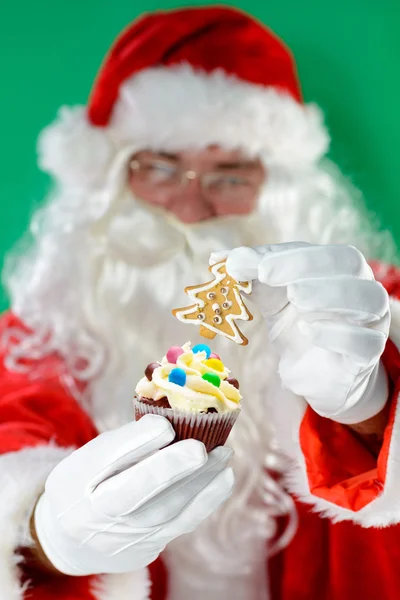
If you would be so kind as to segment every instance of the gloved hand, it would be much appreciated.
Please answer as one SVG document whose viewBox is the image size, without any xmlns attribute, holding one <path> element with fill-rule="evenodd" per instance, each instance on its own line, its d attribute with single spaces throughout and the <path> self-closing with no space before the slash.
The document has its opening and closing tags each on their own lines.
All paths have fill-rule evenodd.
<svg viewBox="0 0 400 600">
<path fill-rule="evenodd" d="M 37 536 L 46 555 L 58 570 L 68 575 L 79 575 L 132 571 L 150 564 L 171 540 L 194 529 L 226 500 L 233 488 L 233 472 L 226 466 L 232 453 L 228 448 L 218 447 L 208 455 L 202 442 L 190 439 L 163 448 L 176 437 L 172 427 L 165 418 L 148 414 L 137 422 L 132 422 L 118 429 L 104 433 L 73 453 L 56 466 L 47 479 L 44 493 L 39 500 L 35 512 L 35 524 Z"/>
<path fill-rule="evenodd" d="M 213 253 L 211 263 L 227 258 L 227 272 L 239 281 L 254 280 L 253 296 L 267 322 L 270 339 L 279 356 L 279 373 L 283 387 L 305 398 L 314 410 L 322 416 L 347 424 L 362 422 L 378 413 L 386 403 L 388 394 L 387 376 L 380 360 L 389 332 L 390 316 L 388 295 L 382 285 L 375 281 L 371 270 L 361 253 L 353 246 L 335 245 L 319 246 L 299 242 L 258 247 L 253 249 L 244 247 L 227 252 Z"/>
</svg>

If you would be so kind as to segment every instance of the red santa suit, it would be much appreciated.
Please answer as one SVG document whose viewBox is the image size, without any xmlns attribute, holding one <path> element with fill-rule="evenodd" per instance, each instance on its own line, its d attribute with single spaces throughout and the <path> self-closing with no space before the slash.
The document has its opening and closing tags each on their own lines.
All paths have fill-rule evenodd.
<svg viewBox="0 0 400 600">
<path fill-rule="evenodd" d="M 350 598 L 356 591 L 371 599 L 384 590 L 386 599 L 397 595 L 398 512 L 397 505 L 397 394 L 399 373 L 400 317 L 397 301 L 399 276 L 396 270 L 375 264 L 376 274 L 393 297 L 391 339 L 382 358 L 390 381 L 391 412 L 383 444 L 377 457 L 349 428 L 318 416 L 302 398 L 282 390 L 277 374 L 276 361 L 257 318 L 246 332 L 251 342 L 247 355 L 218 339 L 215 345 L 240 381 L 248 401 L 229 441 L 235 450 L 236 492 L 221 511 L 191 534 L 172 542 L 161 559 L 146 569 L 121 574 L 84 577 L 53 576 L 29 562 L 29 518 L 49 473 L 62 459 L 102 431 L 121 425 L 132 417 L 131 394 L 146 364 L 160 357 L 171 344 L 183 343 L 189 335 L 185 326 L 166 316 L 172 307 L 181 305 L 183 288 L 201 270 L 209 249 L 303 239 L 313 243 L 350 242 L 362 222 L 329 168 L 320 169 L 319 163 L 329 141 L 317 107 L 303 105 L 291 54 L 273 34 L 238 11 L 222 8 L 180 10 L 146 16 L 128 28 L 114 45 L 98 77 L 88 108 L 63 109 L 58 120 L 40 138 L 40 164 L 57 179 L 60 189 L 34 221 L 35 245 L 7 272 L 13 312 L 4 316 L 1 323 L 0 471 L 2 476 L 0 584 L 4 599 L 75 600 L 222 598 L 239 599 Z M 125 184 L 128 159 L 137 149 L 152 148 L 173 151 L 215 143 L 261 157 L 267 168 L 268 181 L 255 214 L 242 221 L 220 221 L 184 231 L 178 223 L 150 211 L 126 193 Z M 297 533 L 284 551 L 268 561 L 278 513 L 298 515 Z M 268 473 L 268 467 L 282 470 L 276 461 L 282 452 L 288 456 L 286 486 L 299 501 L 296 514 L 291 500 Z M 356 237 L 361 250 L 374 252 L 375 234 Z M 242 52 L 232 53 L 235 43 Z"/>
<path fill-rule="evenodd" d="M 386 599 L 396 598 L 400 577 L 396 567 L 400 550 L 396 494 L 398 395 L 400 376 L 400 354 L 394 342 L 390 341 L 382 358 L 392 383 L 391 411 L 382 447 L 377 457 L 347 427 L 322 418 L 305 406 L 298 414 L 300 467 L 290 488 L 308 504 L 295 502 L 299 517 L 297 532 L 288 547 L 264 567 L 270 571 L 270 598 L 286 600 L 313 598 L 350 598 L 357 593 L 368 599 L 382 593 Z M 92 420 L 54 374 L 58 358 L 50 357 L 43 363 L 39 381 L 28 374 L 12 374 L 5 366 L 3 349 L 1 368 L 2 394 L 0 407 L 1 429 L 1 463 L 4 485 L 2 495 L 2 548 L 1 571 L 4 597 L 10 599 L 27 597 L 37 600 L 56 598 L 61 600 L 124 599 L 137 598 L 159 600 L 167 598 L 168 577 L 160 560 L 147 570 L 119 575 L 80 577 L 55 576 L 44 572 L 34 564 L 17 558 L 27 534 L 19 528 L 32 504 L 41 491 L 44 479 L 55 465 L 73 449 L 85 444 L 98 433 Z M 18 330 L 23 326 L 10 312 L 1 319 L 1 334 Z M 400 275 L 392 269 L 386 283 L 389 290 L 398 292 Z M 310 509 L 310 504 L 330 517 L 326 518 Z M 393 340 L 398 334 L 398 324 L 393 325 Z M 398 312 L 398 300 L 393 296 L 393 305 Z M 281 422 L 287 426 L 287 415 Z"/>
</svg>

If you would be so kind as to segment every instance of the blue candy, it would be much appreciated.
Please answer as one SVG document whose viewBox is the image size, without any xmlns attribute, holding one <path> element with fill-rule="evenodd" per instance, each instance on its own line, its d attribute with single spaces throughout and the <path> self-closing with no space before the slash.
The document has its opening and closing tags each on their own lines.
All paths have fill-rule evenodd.
<svg viewBox="0 0 400 600">
<path fill-rule="evenodd" d="M 173 383 L 182 387 L 185 386 L 186 382 L 186 374 L 184 370 L 180 368 L 173 368 L 168 377 L 169 382 Z"/>
<path fill-rule="evenodd" d="M 206 354 L 207 359 L 210 358 L 211 354 L 211 349 L 205 344 L 197 344 L 192 348 L 192 352 L 194 353 L 205 352 Z"/>
</svg>

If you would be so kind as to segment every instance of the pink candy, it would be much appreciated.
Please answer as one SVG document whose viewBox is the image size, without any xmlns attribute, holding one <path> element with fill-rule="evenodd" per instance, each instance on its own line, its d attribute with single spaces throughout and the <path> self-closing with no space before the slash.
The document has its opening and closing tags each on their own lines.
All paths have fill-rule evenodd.
<svg viewBox="0 0 400 600">
<path fill-rule="evenodd" d="M 184 353 L 184 350 L 180 347 L 176 346 L 172 346 L 168 351 L 166 355 L 166 357 L 169 363 L 171 363 L 176 364 L 177 358 Z"/>
<path fill-rule="evenodd" d="M 217 354 L 213 353 L 212 353 L 209 358 L 211 359 L 212 358 L 216 359 L 221 360 L 219 356 Z"/>
</svg>

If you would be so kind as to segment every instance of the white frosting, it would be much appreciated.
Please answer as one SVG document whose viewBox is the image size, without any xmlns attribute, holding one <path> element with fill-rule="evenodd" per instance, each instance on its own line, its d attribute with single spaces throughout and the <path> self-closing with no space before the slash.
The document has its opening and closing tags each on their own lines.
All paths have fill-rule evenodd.
<svg viewBox="0 0 400 600">
<path fill-rule="evenodd" d="M 139 397 L 143 397 L 157 401 L 164 397 L 168 398 L 171 408 L 188 412 L 204 412 L 213 407 L 220 413 L 237 410 L 240 406 L 241 395 L 238 389 L 228 382 L 226 380 L 230 372 L 225 366 L 223 371 L 219 371 L 206 364 L 207 356 L 205 352 L 192 353 L 190 342 L 182 347 L 184 353 L 177 358 L 176 363 L 170 363 L 165 356 L 162 360 L 160 366 L 153 371 L 151 382 L 145 377 L 140 380 L 136 388 L 136 393 Z M 186 382 L 184 387 L 169 381 L 169 375 L 174 368 L 181 368 L 186 374 Z M 222 380 L 219 387 L 201 377 L 206 373 L 217 375 Z"/>
</svg>

